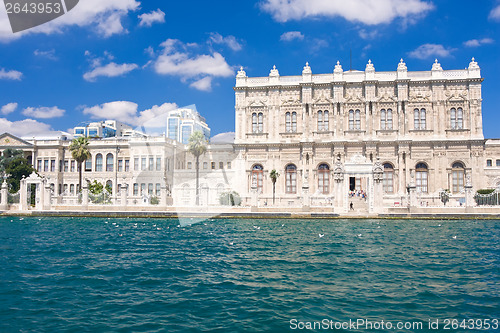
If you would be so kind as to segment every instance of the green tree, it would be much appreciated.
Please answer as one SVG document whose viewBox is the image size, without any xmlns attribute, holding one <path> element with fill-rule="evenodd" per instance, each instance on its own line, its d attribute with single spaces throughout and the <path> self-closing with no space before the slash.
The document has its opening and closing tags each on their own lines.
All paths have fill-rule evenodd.
<svg viewBox="0 0 500 333">
<path fill-rule="evenodd" d="M 5 172 L 10 175 L 7 181 L 10 189 L 10 193 L 15 193 L 19 191 L 20 187 L 20 180 L 24 177 L 28 177 L 35 171 L 26 158 L 22 157 L 17 157 L 9 162 L 5 169 Z"/>
<path fill-rule="evenodd" d="M 273 206 L 275 203 L 275 186 L 278 176 L 279 178 L 279 174 L 274 168 L 270 173 L 270 177 L 273 184 Z"/>
<path fill-rule="evenodd" d="M 188 151 L 195 157 L 196 161 L 195 165 L 196 171 L 196 205 L 199 206 L 199 157 L 204 154 L 207 150 L 207 141 L 201 131 L 195 131 L 190 137 L 188 142 Z"/>
<path fill-rule="evenodd" d="M 5 150 L 4 149 L 2 156 L 0 156 L 0 173 L 5 173 L 6 169 L 11 162 L 16 159 L 21 157 L 24 158 L 24 152 L 21 150 L 17 150 L 9 148 Z"/>
<path fill-rule="evenodd" d="M 82 137 L 74 138 L 69 148 L 72 156 L 76 161 L 78 166 L 79 176 L 79 189 L 82 190 L 82 166 L 83 162 L 90 158 L 91 155 L 88 149 L 89 142 L 88 138 Z"/>
</svg>

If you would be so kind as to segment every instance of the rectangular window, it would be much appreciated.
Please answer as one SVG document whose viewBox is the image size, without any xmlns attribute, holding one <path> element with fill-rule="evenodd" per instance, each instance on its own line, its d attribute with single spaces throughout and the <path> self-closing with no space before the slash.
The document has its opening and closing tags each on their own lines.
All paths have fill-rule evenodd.
<svg viewBox="0 0 500 333">
<path fill-rule="evenodd" d="M 156 160 L 156 169 L 157 171 L 161 171 L 162 167 L 161 162 L 162 164 L 161 159 L 162 161 L 161 157 L 157 157 Z"/>
<path fill-rule="evenodd" d="M 76 161 L 74 160 L 72 160 L 70 164 L 71 166 L 70 165 L 70 170 L 71 172 L 75 172 L 76 170 L 75 171 Z"/>
<path fill-rule="evenodd" d="M 139 186 L 139 184 L 138 183 L 134 183 L 133 186 L 133 196 L 138 196 Z"/>
<path fill-rule="evenodd" d="M 85 171 L 92 171 L 92 159 L 90 158 L 86 160 L 85 163 Z"/>
<path fill-rule="evenodd" d="M 148 195 L 151 195 L 149 196 L 153 195 L 153 185 L 154 184 L 150 183 L 148 185 Z"/>
<path fill-rule="evenodd" d="M 487 161 L 486 165 L 487 167 L 491 167 L 492 165 L 492 160 L 487 160 L 486 163 Z"/>
<path fill-rule="evenodd" d="M 188 162 L 187 165 L 187 169 L 192 169 L 192 162 Z"/>
<path fill-rule="evenodd" d="M 146 192 L 146 185 L 145 183 L 141 183 L 141 195 L 144 195 Z"/>
<path fill-rule="evenodd" d="M 500 167 L 500 160 L 496 160 L 496 166 L 499 167 Z"/>
<path fill-rule="evenodd" d="M 452 172 L 452 183 L 453 181 L 452 187 L 453 193 L 458 193 L 462 191 L 464 187 L 464 172 L 461 170 L 456 170 Z"/>
<path fill-rule="evenodd" d="M 134 171 L 139 171 L 139 158 L 134 158 Z"/>
<path fill-rule="evenodd" d="M 215 162 L 211 162 L 211 169 L 214 170 L 215 170 L 216 166 Z"/>
<path fill-rule="evenodd" d="M 70 192 L 72 195 L 76 194 L 74 193 L 75 187 L 75 186 L 76 185 L 72 184 L 70 186 Z"/>
<path fill-rule="evenodd" d="M 208 169 L 208 163 L 207 162 L 203 162 L 203 169 Z"/>
<path fill-rule="evenodd" d="M 48 172 L 49 170 L 49 160 L 44 160 L 44 172 Z"/>
<path fill-rule="evenodd" d="M 231 162 L 227 162 L 227 169 L 231 169 Z"/>
<path fill-rule="evenodd" d="M 219 169 L 223 169 L 224 167 L 224 163 L 223 162 L 219 162 Z"/>
<path fill-rule="evenodd" d="M 121 172 L 123 171 L 123 161 L 124 160 L 120 159 L 118 161 L 118 170 L 116 171 Z"/>
<path fill-rule="evenodd" d="M 55 172 L 56 162 L 55 160 L 51 160 L 51 166 L 50 168 L 51 172 Z"/>
<path fill-rule="evenodd" d="M 156 195 L 158 198 L 161 194 L 161 187 L 160 183 L 156 183 Z"/>
<path fill-rule="evenodd" d="M 64 184 L 64 191 L 63 189 L 64 194 L 68 194 L 68 184 Z"/>
<path fill-rule="evenodd" d="M 128 172 L 130 169 L 130 161 L 131 160 L 127 159 L 125 161 L 125 172 Z"/>
<path fill-rule="evenodd" d="M 141 171 L 147 170 L 146 169 L 146 159 L 147 158 L 143 157 L 141 159 Z"/>
<path fill-rule="evenodd" d="M 64 172 L 68 172 L 69 168 L 69 162 L 70 161 L 66 160 L 64 162 Z M 73 169 L 72 171 L 74 172 Z"/>
<path fill-rule="evenodd" d="M 39 159 L 37 161 L 37 171 L 41 172 L 42 170 L 42 161 L 43 160 Z"/>
<path fill-rule="evenodd" d="M 149 171 L 153 171 L 154 169 L 154 159 L 155 158 L 151 157 L 149 159 Z"/>
</svg>

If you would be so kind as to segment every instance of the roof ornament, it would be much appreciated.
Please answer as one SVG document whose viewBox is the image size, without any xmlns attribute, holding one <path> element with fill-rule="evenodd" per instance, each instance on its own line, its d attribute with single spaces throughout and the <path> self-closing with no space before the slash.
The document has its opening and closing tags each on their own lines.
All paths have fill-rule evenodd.
<svg viewBox="0 0 500 333">
<path fill-rule="evenodd" d="M 337 64 L 335 66 L 334 73 L 343 73 L 343 69 L 340 63 L 340 61 L 337 61 Z"/>
<path fill-rule="evenodd" d="M 303 69 L 302 73 L 303 75 L 306 74 L 312 74 L 312 72 L 311 67 L 310 67 L 308 62 L 306 62 L 306 64 Z"/>
<path fill-rule="evenodd" d="M 401 57 L 400 63 L 398 65 L 397 71 L 406 71 L 408 70 L 405 62 L 404 62 L 402 58 Z"/>
<path fill-rule="evenodd" d="M 438 59 L 435 59 L 435 62 L 432 67 L 432 71 L 441 71 L 443 70 L 440 63 L 439 64 Z"/>
<path fill-rule="evenodd" d="M 365 70 L 367 72 L 375 72 L 375 68 L 374 65 L 373 65 L 371 60 L 369 60 Z"/>
<path fill-rule="evenodd" d="M 239 72 L 238 70 L 237 76 L 238 78 L 242 78 L 246 77 L 246 72 L 244 70 L 243 66 L 241 66 Z"/>
<path fill-rule="evenodd" d="M 270 72 L 269 76 L 275 77 L 279 76 L 279 72 L 276 68 L 276 65 L 274 65 L 272 70 Z"/>
<path fill-rule="evenodd" d="M 470 61 L 469 68 L 467 69 L 471 70 L 480 69 L 480 67 L 479 67 L 477 62 L 476 62 L 474 57 L 473 56 L 471 63 Z"/>
</svg>

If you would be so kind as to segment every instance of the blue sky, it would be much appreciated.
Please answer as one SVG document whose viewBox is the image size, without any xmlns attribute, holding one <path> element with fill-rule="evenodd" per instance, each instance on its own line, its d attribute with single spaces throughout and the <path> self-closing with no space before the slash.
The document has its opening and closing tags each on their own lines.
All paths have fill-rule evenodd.
<svg viewBox="0 0 500 333">
<path fill-rule="evenodd" d="M 436 57 L 445 69 L 464 69 L 474 56 L 482 69 L 484 134 L 488 138 L 500 138 L 500 93 L 500 1 L 491 0 L 471 1 L 453 0 L 324 0 L 196 1 L 80 0 L 79 4 L 67 14 L 51 22 L 25 32 L 12 34 L 4 6 L 0 5 L 0 131 L 23 135 L 51 130 L 67 130 L 84 121 L 113 118 L 136 125 L 175 107 L 195 104 L 215 134 L 234 130 L 234 78 L 239 67 L 244 66 L 248 76 L 266 76 L 275 64 L 282 75 L 300 75 L 305 62 L 309 62 L 314 74 L 332 72 L 337 61 L 341 62 L 345 70 L 349 69 L 349 53 L 352 49 L 353 69 L 363 70 L 370 58 L 378 71 L 395 71 L 400 58 L 404 58 L 409 70 L 429 70 Z"/>
</svg>

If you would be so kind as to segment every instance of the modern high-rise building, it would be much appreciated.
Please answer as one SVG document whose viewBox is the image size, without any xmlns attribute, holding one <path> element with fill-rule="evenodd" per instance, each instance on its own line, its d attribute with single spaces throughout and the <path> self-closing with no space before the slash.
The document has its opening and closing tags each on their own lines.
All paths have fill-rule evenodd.
<svg viewBox="0 0 500 333">
<path fill-rule="evenodd" d="M 181 108 L 168 112 L 167 121 L 167 128 L 166 137 L 184 144 L 188 143 L 189 138 L 194 131 L 201 131 L 207 140 L 207 142 L 210 138 L 210 129 L 206 123 L 206 121 L 197 111 L 195 105 L 192 105 L 187 107 Z"/>
</svg>

